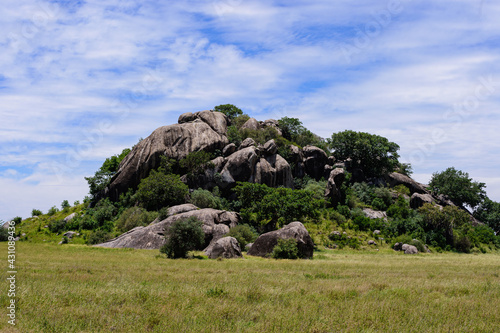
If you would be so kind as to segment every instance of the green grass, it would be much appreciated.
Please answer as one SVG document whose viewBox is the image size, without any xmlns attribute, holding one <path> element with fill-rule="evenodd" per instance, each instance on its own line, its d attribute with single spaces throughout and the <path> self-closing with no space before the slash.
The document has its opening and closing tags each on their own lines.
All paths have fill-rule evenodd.
<svg viewBox="0 0 500 333">
<path fill-rule="evenodd" d="M 500 254 L 463 255 L 450 253 L 408 256 L 385 249 L 376 252 L 344 250 L 318 252 L 313 260 L 276 260 L 250 257 L 234 260 L 167 260 L 158 251 L 96 248 L 79 245 L 58 245 L 18 242 L 17 247 L 18 324 L 12 330 L 4 314 L 0 323 L 0 332 L 322 332 L 497 332 L 500 325 Z M 5 310 L 9 299 L 4 291 L 0 296 L 0 307 Z M 6 259 L 0 276 L 6 290 Z M 6 243 L 1 243 L 0 251 L 7 252 Z"/>
</svg>

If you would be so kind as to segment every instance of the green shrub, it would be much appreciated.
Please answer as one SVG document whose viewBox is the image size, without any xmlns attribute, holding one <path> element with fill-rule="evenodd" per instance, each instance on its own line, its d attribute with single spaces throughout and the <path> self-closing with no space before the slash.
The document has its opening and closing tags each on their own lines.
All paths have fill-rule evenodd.
<svg viewBox="0 0 500 333">
<path fill-rule="evenodd" d="M 277 244 L 273 249 L 271 254 L 272 258 L 279 259 L 299 259 L 299 253 L 296 240 L 292 238 L 288 239 L 278 239 Z"/>
<path fill-rule="evenodd" d="M 406 186 L 402 184 L 395 186 L 394 189 L 395 191 L 400 194 L 410 196 L 410 189 Z"/>
<path fill-rule="evenodd" d="M 220 209 L 221 207 L 221 199 L 212 194 L 210 191 L 199 188 L 191 193 L 191 203 L 200 208 L 209 208 Z"/>
<path fill-rule="evenodd" d="M 22 222 L 22 218 L 18 216 L 14 218 L 13 217 L 13 221 L 14 221 L 16 225 L 18 225 Z"/>
<path fill-rule="evenodd" d="M 52 206 L 48 211 L 47 215 L 52 216 L 56 214 L 58 211 L 59 213 L 59 209 L 55 206 Z"/>
<path fill-rule="evenodd" d="M 63 202 L 61 204 L 61 209 L 65 210 L 66 209 L 70 208 L 71 207 L 68 201 L 69 200 L 63 200 Z"/>
<path fill-rule="evenodd" d="M 141 180 L 137 191 L 135 197 L 141 204 L 146 209 L 150 211 L 156 211 L 164 207 L 181 204 L 185 202 L 185 198 L 189 193 L 187 185 L 180 180 L 180 176 L 171 174 L 166 174 L 162 171 L 152 170 L 149 176 Z"/>
<path fill-rule="evenodd" d="M 33 209 L 31 215 L 32 213 L 33 218 L 35 216 L 39 216 L 43 214 L 41 210 L 35 209 Z"/>
<path fill-rule="evenodd" d="M 90 232 L 87 237 L 87 244 L 89 245 L 93 245 L 103 243 L 111 239 L 111 235 L 109 232 L 100 229 Z"/>
<path fill-rule="evenodd" d="M 170 258 L 185 258 L 189 251 L 198 250 L 202 248 L 204 244 L 205 236 L 202 227 L 202 222 L 193 216 L 187 219 L 181 219 L 173 223 L 168 230 L 166 236 L 165 234 L 166 241 L 165 245 L 160 250 L 160 252 L 164 253 Z"/>
<path fill-rule="evenodd" d="M 54 220 L 50 221 L 48 225 L 49 229 L 52 233 L 58 233 L 65 230 L 66 226 L 66 222 L 65 221 L 61 219 L 62 220 Z"/>
<path fill-rule="evenodd" d="M 306 190 L 312 192 L 315 199 L 320 200 L 324 200 L 325 190 L 325 189 L 327 185 L 327 181 L 325 180 L 321 180 L 317 181 L 313 179 L 310 179 L 307 183 L 303 190 Z"/>
<path fill-rule="evenodd" d="M 427 252 L 426 251 L 425 245 L 422 242 L 417 239 L 412 239 L 409 244 L 415 246 L 418 250 L 419 252 L 423 253 Z"/>
<path fill-rule="evenodd" d="M 241 249 L 244 250 L 246 245 L 250 243 L 252 243 L 257 239 L 258 235 L 254 228 L 253 228 L 247 224 L 242 224 L 244 225 L 238 225 L 230 229 L 229 233 L 228 233 L 224 236 L 229 236 L 233 237 L 237 240 L 239 244 Z"/>
<path fill-rule="evenodd" d="M 122 232 L 126 232 L 138 226 L 145 226 L 149 224 L 158 216 L 158 212 L 149 212 L 143 208 L 139 207 L 131 207 L 122 212 L 122 213 L 116 222 L 116 228 Z"/>
<path fill-rule="evenodd" d="M 0 242 L 7 241 L 8 241 L 9 234 L 8 233 L 8 229 L 4 228 L 1 225 L 0 228 Z"/>
<path fill-rule="evenodd" d="M 387 206 L 381 198 L 374 198 L 371 203 L 371 205 L 374 209 L 383 211 L 387 209 Z"/>
</svg>

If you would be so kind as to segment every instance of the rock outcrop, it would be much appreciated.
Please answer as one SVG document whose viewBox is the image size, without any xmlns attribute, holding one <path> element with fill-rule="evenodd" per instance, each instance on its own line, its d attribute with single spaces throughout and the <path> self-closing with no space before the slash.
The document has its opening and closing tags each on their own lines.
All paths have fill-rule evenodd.
<svg viewBox="0 0 500 333">
<path fill-rule="evenodd" d="M 428 194 L 423 194 L 415 193 L 411 196 L 410 203 L 410 207 L 413 209 L 417 209 L 421 207 L 426 203 L 433 203 L 434 201 L 432 195 Z"/>
<path fill-rule="evenodd" d="M 334 206 L 341 201 L 341 193 L 340 189 L 345 179 L 345 174 L 344 169 L 340 168 L 334 168 L 330 173 L 325 191 L 325 197 L 331 198 Z"/>
<path fill-rule="evenodd" d="M 306 173 L 317 180 L 321 179 L 324 175 L 325 166 L 328 162 L 328 158 L 326 153 L 321 149 L 315 146 L 308 145 L 303 148 L 302 153 L 303 151 L 305 169 Z"/>
<path fill-rule="evenodd" d="M 382 211 L 379 211 L 368 208 L 363 208 L 363 214 L 367 217 L 371 219 L 382 219 L 387 220 L 387 216 L 386 212 Z"/>
<path fill-rule="evenodd" d="M 409 177 L 405 175 L 398 173 L 394 172 L 385 176 L 385 180 L 386 180 L 390 187 L 394 187 L 398 185 L 403 185 L 409 188 L 411 194 L 416 193 L 424 194 L 428 194 L 428 192 L 423 184 L 421 184 L 415 181 Z"/>
<path fill-rule="evenodd" d="M 211 248 L 206 251 L 207 256 L 211 259 L 216 259 L 220 257 L 225 259 L 236 258 L 241 258 L 242 256 L 241 250 L 238 241 L 233 237 L 224 237 L 219 239 L 215 242 Z"/>
<path fill-rule="evenodd" d="M 281 229 L 260 235 L 253 244 L 248 252 L 249 255 L 257 256 L 261 256 L 263 257 L 269 255 L 277 244 L 278 239 L 288 239 L 292 238 L 296 240 L 300 258 L 312 258 L 314 248 L 314 244 L 309 234 L 304 226 L 301 222 L 292 222 Z"/>
<path fill-rule="evenodd" d="M 179 117 L 179 124 L 161 127 L 157 129 L 148 137 L 138 143 L 120 164 L 118 171 L 112 178 L 109 185 L 99 197 L 109 196 L 113 200 L 117 200 L 121 194 L 127 191 L 131 187 L 135 189 L 143 178 L 147 177 L 151 169 L 159 167 L 162 156 L 179 160 L 185 157 L 192 152 L 203 150 L 210 152 L 221 150 L 229 143 L 226 136 L 227 124 L 227 117 L 220 112 L 206 111 L 184 114 Z"/>
<path fill-rule="evenodd" d="M 101 247 L 120 248 L 153 249 L 160 249 L 164 244 L 166 231 L 175 221 L 192 217 L 196 217 L 203 222 L 202 228 L 205 234 L 205 243 L 206 247 L 205 251 L 208 251 L 215 243 L 219 239 L 229 231 L 229 229 L 237 225 L 239 221 L 239 214 L 234 212 L 225 211 L 206 208 L 186 211 L 172 215 L 161 221 L 149 225 L 145 227 L 137 227 L 107 242 L 97 245 Z M 181 211 L 186 208 L 186 205 L 171 207 L 169 212 Z"/>
</svg>

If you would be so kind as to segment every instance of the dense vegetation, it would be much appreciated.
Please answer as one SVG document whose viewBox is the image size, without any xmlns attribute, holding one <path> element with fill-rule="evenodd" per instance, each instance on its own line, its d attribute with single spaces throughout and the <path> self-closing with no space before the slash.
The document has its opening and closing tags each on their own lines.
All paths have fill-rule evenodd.
<svg viewBox="0 0 500 333">
<path fill-rule="evenodd" d="M 318 248 L 370 248 L 369 239 L 380 247 L 388 247 L 397 242 L 413 243 L 422 250 L 429 248 L 433 251 L 488 252 L 500 248 L 500 204 L 487 198 L 484 190 L 485 184 L 473 181 L 465 172 L 451 168 L 434 174 L 429 185 L 433 194 L 446 196 L 457 205 L 443 207 L 427 204 L 417 209 L 410 208 L 410 189 L 402 184 L 393 188 L 382 186 L 384 175 L 394 171 L 411 174 L 411 165 L 399 162 L 398 145 L 380 136 L 362 132 L 346 131 L 335 133 L 326 141 L 304 127 L 299 119 L 284 117 L 278 120 L 280 134 L 276 128 L 240 129 L 250 117 L 234 105 L 228 104 L 215 107 L 232 119 L 227 133 L 230 141 L 237 144 L 249 137 L 262 144 L 271 139 L 275 140 L 279 153 L 292 164 L 289 145 L 293 144 L 299 147 L 314 145 L 321 148 L 337 162 L 345 162 L 346 179 L 340 189 L 340 203 L 324 197 L 327 179 L 316 180 L 306 176 L 294 179 L 295 188 L 272 188 L 262 184 L 240 183 L 234 188 L 222 191 L 217 186 L 211 189 L 189 188 L 189 183 L 213 165 L 210 161 L 222 153 L 193 152 L 180 161 L 164 159 L 159 167 L 142 180 L 136 189 L 131 188 L 115 202 L 104 197 L 97 201 L 98 195 L 107 185 L 131 149 L 124 149 L 121 154 L 109 157 L 92 177 L 85 178 L 89 184 L 89 196 L 81 203 L 75 202 L 73 206 L 64 200 L 60 209 L 54 206 L 45 214 L 34 208 L 30 219 L 19 220 L 18 233 L 22 240 L 34 241 L 47 240 L 59 241 L 64 232 L 71 230 L 80 233 L 69 242 L 93 244 L 100 243 L 138 226 L 145 226 L 157 218 L 164 219 L 168 207 L 188 202 L 199 207 L 232 210 L 240 213 L 242 225 L 230 231 L 242 247 L 254 241 L 258 234 L 279 228 L 293 221 L 299 220 L 304 223 Z M 275 257 L 293 256 L 293 244 L 280 244 Z M 184 257 L 187 253 L 171 244 L 163 251 L 172 257 Z M 386 212 L 386 218 L 370 218 L 362 211 L 367 208 Z M 362 181 L 352 176 L 356 169 L 365 173 Z M 485 224 L 475 223 L 466 208 L 471 209 L 473 216 Z M 75 217 L 67 222 L 63 219 L 71 213 L 75 213 Z"/>
</svg>

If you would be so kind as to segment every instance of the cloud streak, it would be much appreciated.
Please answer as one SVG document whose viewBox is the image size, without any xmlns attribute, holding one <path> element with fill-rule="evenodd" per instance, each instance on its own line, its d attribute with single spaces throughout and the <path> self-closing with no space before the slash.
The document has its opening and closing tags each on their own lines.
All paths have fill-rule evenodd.
<svg viewBox="0 0 500 333">
<path fill-rule="evenodd" d="M 159 126 L 174 123 L 180 113 L 207 109 L 219 104 L 233 103 L 257 118 L 299 117 L 308 128 L 324 137 L 347 128 L 382 135 L 400 144 L 403 158 L 413 163 L 417 179 L 426 183 L 432 173 L 453 166 L 488 184 L 487 193 L 495 200 L 500 200 L 497 165 L 500 138 L 496 127 L 500 102 L 500 70 L 498 37 L 500 6 L 492 1 L 429 1 L 389 0 L 385 2 L 357 1 L 355 5 L 347 1 L 246 1 L 234 0 L 161 2 L 157 1 L 114 0 L 81 2 L 8 0 L 0 24 L 0 69 L 0 148 L 1 219 L 9 219 L 17 215 L 28 216 L 33 208 L 45 210 L 63 200 L 81 200 L 88 191 L 83 177 L 93 174 L 105 158 L 131 146 Z M 454 114 L 455 104 L 472 103 L 467 113 Z M 490 89 L 480 80 L 491 80 Z"/>
</svg>

